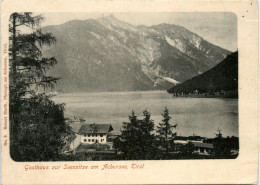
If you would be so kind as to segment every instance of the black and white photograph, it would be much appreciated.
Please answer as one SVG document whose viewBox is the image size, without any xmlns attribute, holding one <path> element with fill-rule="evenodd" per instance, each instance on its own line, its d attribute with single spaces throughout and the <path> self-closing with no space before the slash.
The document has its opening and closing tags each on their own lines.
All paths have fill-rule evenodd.
<svg viewBox="0 0 260 185">
<path fill-rule="evenodd" d="M 237 16 L 230 12 L 121 12 L 60 12 L 13 12 L 9 19 L 9 89 L 10 157 L 17 162 L 56 161 L 120 161 L 143 160 L 216 160 L 222 159 L 235 160 L 239 155 L 239 102 L 238 75 Z"/>
</svg>

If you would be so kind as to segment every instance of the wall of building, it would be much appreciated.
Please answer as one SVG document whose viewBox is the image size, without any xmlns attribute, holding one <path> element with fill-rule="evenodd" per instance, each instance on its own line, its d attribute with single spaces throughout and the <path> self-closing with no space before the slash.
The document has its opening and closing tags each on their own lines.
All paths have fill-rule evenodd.
<svg viewBox="0 0 260 185">
<path fill-rule="evenodd" d="M 174 143 L 177 144 L 187 144 L 189 142 L 186 140 L 174 140 Z"/>
<path fill-rule="evenodd" d="M 81 143 L 87 143 L 92 144 L 97 142 L 98 143 L 105 144 L 107 141 L 107 134 L 84 134 L 86 135 L 81 135 Z"/>
<path fill-rule="evenodd" d="M 197 153 L 203 155 L 210 155 L 211 149 L 201 147 L 197 147 L 194 149 L 194 153 Z"/>
<path fill-rule="evenodd" d="M 203 140 L 174 140 L 174 143 L 179 144 L 188 144 L 189 142 L 194 143 L 203 143 Z"/>
</svg>

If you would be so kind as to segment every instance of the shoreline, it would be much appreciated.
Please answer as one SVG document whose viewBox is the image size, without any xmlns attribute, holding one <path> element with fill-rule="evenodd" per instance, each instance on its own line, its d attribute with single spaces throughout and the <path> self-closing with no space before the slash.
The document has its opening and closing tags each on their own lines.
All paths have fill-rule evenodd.
<svg viewBox="0 0 260 185">
<path fill-rule="evenodd" d="M 177 97 L 174 93 L 170 93 L 164 90 L 149 90 L 145 91 L 100 91 L 94 92 L 90 91 L 84 92 L 64 92 L 55 94 L 54 96 L 64 95 L 68 96 L 74 94 L 80 95 L 89 94 L 93 95 L 108 94 L 119 94 L 117 95 L 129 93 L 130 94 L 135 94 L 142 93 L 146 94 L 153 93 L 164 93 L 170 95 L 172 95 L 173 98 L 214 98 L 239 99 L 238 95 L 215 95 L 197 94 L 188 94 L 184 95 L 178 94 Z"/>
</svg>

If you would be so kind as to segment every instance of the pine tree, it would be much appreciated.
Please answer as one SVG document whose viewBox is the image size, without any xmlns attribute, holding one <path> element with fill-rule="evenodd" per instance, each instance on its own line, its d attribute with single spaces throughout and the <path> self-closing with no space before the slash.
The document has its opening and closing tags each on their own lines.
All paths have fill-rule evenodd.
<svg viewBox="0 0 260 185">
<path fill-rule="evenodd" d="M 116 140 L 115 145 L 117 151 L 121 154 L 121 158 L 125 160 L 143 160 L 154 159 L 156 156 L 156 141 L 155 137 L 153 133 L 154 129 L 154 123 L 149 112 L 146 109 L 143 113 L 144 119 L 141 120 L 137 118 L 137 117 L 133 111 L 129 117 L 130 122 L 124 122 L 123 124 L 123 128 L 121 136 Z"/>
<path fill-rule="evenodd" d="M 177 124 L 172 126 L 170 123 L 171 116 L 170 118 L 169 113 L 169 112 L 167 107 L 165 107 L 163 114 L 162 112 L 163 119 L 161 124 L 160 122 L 158 127 L 157 125 L 157 131 L 155 131 L 159 134 L 157 135 L 160 149 L 165 153 L 165 157 L 167 158 L 168 156 L 170 145 L 172 141 L 172 140 L 176 134 L 172 131 L 174 127 L 175 129 L 177 125 Z"/>
<path fill-rule="evenodd" d="M 228 141 L 224 139 L 226 138 L 223 138 L 221 130 L 218 127 L 218 133 L 216 133 L 216 136 L 213 143 L 214 147 L 214 154 L 216 158 L 220 158 L 221 159 L 226 158 L 230 158 L 231 156 L 231 149 L 227 142 Z"/>
<path fill-rule="evenodd" d="M 135 114 L 133 110 L 130 116 L 129 114 L 129 118 L 130 122 L 124 122 L 122 128 L 124 129 L 122 130 L 121 131 L 121 140 L 120 148 L 119 150 L 121 154 L 123 159 L 127 160 L 131 160 L 131 159 L 135 160 L 139 159 L 138 152 L 138 147 L 137 143 L 139 142 L 138 139 L 138 122 L 139 122 L 136 115 Z"/>
<path fill-rule="evenodd" d="M 16 161 L 31 161 L 54 160 L 58 160 L 65 144 L 73 135 L 70 127 L 65 124 L 64 117 L 64 105 L 56 104 L 49 99 L 51 97 L 42 92 L 48 88 L 53 88 L 58 79 L 54 77 L 46 75 L 46 71 L 52 68 L 57 62 L 54 57 L 48 58 L 43 58 L 41 50 L 44 45 L 51 45 L 57 40 L 49 33 L 42 33 L 40 26 L 43 17 L 39 15 L 35 16 L 29 12 L 25 13 L 14 13 L 10 16 L 9 25 L 9 64 L 10 68 L 9 73 L 9 88 L 10 94 L 9 98 L 10 126 L 10 149 L 11 157 Z M 28 33 L 21 33 L 25 28 L 32 30 Z"/>
<path fill-rule="evenodd" d="M 154 130 L 154 122 L 155 121 L 151 120 L 151 114 L 146 110 L 144 110 L 143 113 L 144 118 L 140 122 L 140 139 L 139 137 L 140 142 L 139 142 L 141 150 L 141 158 L 144 159 L 154 159 L 156 158 L 158 153 L 157 149 L 157 145 L 155 135 L 153 134 Z"/>
</svg>

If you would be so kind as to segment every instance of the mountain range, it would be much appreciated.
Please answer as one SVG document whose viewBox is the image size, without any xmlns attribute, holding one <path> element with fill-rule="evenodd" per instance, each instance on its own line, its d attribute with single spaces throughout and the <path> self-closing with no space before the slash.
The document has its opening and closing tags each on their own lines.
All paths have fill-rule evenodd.
<svg viewBox="0 0 260 185">
<path fill-rule="evenodd" d="M 59 90 L 64 92 L 97 91 L 132 91 L 145 90 L 168 89 L 174 85 L 196 76 L 210 69 L 227 57 L 231 52 L 208 42 L 198 35 L 181 26 L 169 24 L 161 24 L 148 27 L 143 25 L 139 26 L 134 26 L 118 19 L 114 15 L 98 18 L 100 19 L 76 20 L 70 21 L 60 25 L 55 25 L 47 26 L 42 28 L 43 32 L 50 32 L 55 36 L 57 41 L 55 45 L 43 47 L 43 55 L 47 57 L 55 57 L 59 63 L 48 73 L 56 77 L 61 77 L 60 81 L 57 85 Z"/>
<path fill-rule="evenodd" d="M 226 91 L 231 91 L 238 92 L 238 52 L 231 53 L 228 57 L 211 69 L 202 74 L 188 80 L 182 83 L 175 86 L 168 90 L 169 93 L 192 93 L 195 91 L 197 91 L 201 93 L 210 92 L 215 93 L 213 92 L 225 90 Z"/>
</svg>

